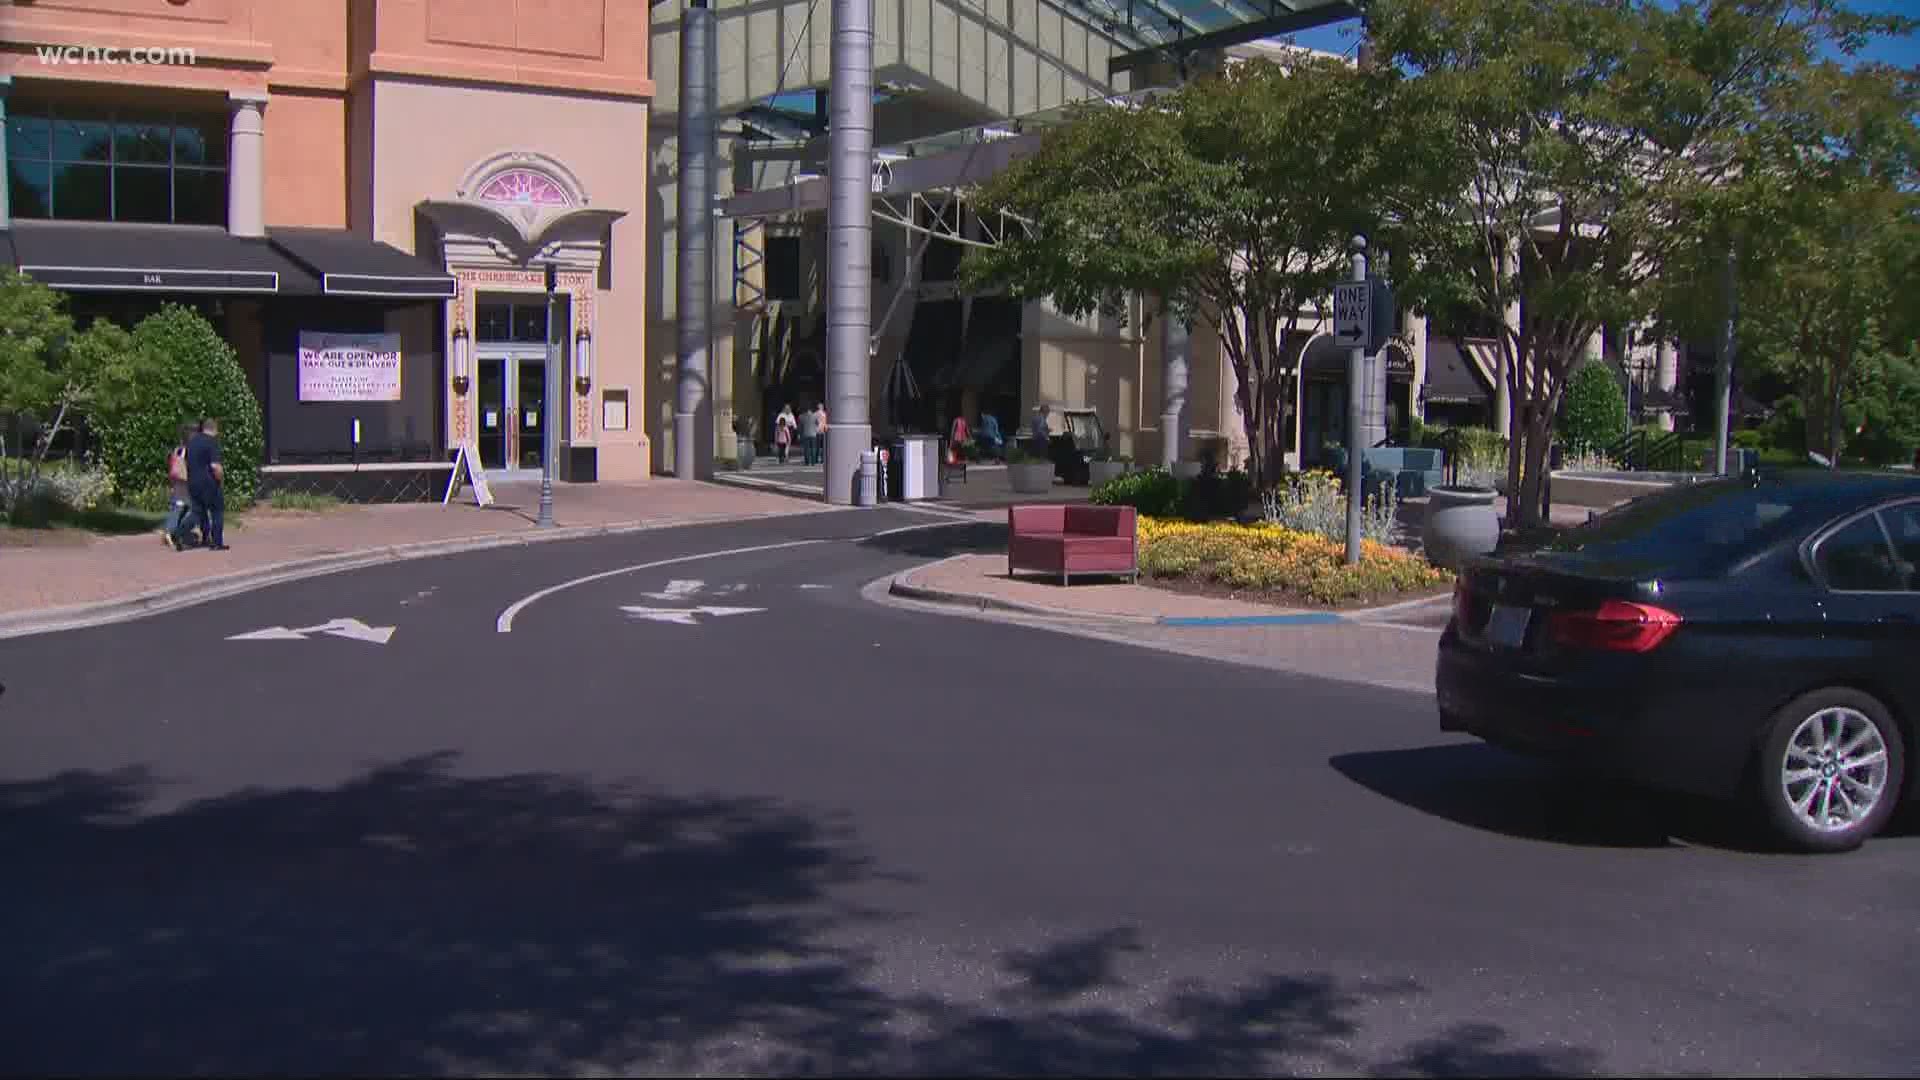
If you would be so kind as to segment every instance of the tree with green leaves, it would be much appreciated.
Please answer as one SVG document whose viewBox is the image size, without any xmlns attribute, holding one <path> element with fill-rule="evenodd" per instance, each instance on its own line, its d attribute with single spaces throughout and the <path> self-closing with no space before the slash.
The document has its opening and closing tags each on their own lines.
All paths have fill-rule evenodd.
<svg viewBox="0 0 1920 1080">
<path fill-rule="evenodd" d="M 1342 62 L 1304 54 L 1285 63 L 1246 61 L 1145 102 L 1082 105 L 1065 125 L 1048 131 L 1039 150 L 986 183 L 974 196 L 982 213 L 1010 212 L 1029 223 L 992 249 L 971 249 L 962 264 L 961 282 L 974 290 L 1001 288 L 1024 299 L 1048 298 L 1067 315 L 1123 314 L 1143 294 L 1163 297 L 1168 317 L 1201 320 L 1216 332 L 1236 377 L 1236 400 L 1248 427 L 1250 471 L 1264 486 L 1278 480 L 1299 358 L 1283 345 L 1305 313 L 1324 303 L 1348 270 L 1348 240 L 1379 225 L 1380 193 L 1434 173 L 1417 162 L 1432 146 L 1416 116 L 1391 107 L 1382 80 Z"/>
<path fill-rule="evenodd" d="M 1780 109 L 1777 130 L 1745 156 L 1746 174 L 1734 190 L 1751 193 L 1746 215 L 1728 216 L 1745 256 L 1737 272 L 1741 337 L 1749 349 L 1771 358 L 1798 393 L 1805 411 L 1806 445 L 1838 464 L 1846 450 L 1848 401 L 1858 383 L 1862 359 L 1875 352 L 1904 356 L 1920 337 L 1920 307 L 1906 291 L 1920 274 L 1920 74 L 1876 64 L 1850 68 L 1828 61 L 1817 65 Z"/>
<path fill-rule="evenodd" d="M 1781 100 L 1808 82 L 1823 48 L 1858 49 L 1875 36 L 1898 29 L 1898 20 L 1855 15 L 1833 0 L 1747 0 L 1705 3 L 1638 0 L 1373 0 L 1366 10 L 1376 48 L 1405 78 L 1404 90 L 1442 118 L 1431 130 L 1453 182 L 1415 188 L 1445 193 L 1441 203 L 1400 207 L 1396 216 L 1425 257 L 1414 266 L 1407 291 L 1425 306 L 1503 328 L 1500 344 L 1513 433 L 1508 470 L 1521 524 L 1538 524 L 1553 421 L 1572 374 L 1603 327 L 1632 324 L 1660 309 L 1665 271 L 1685 269 L 1697 213 L 1717 199 L 1739 205 L 1741 165 L 1754 141 L 1778 136 Z"/>
<path fill-rule="evenodd" d="M 164 486 L 166 455 L 177 442 L 178 424 L 211 417 L 220 420 L 224 467 L 223 486 L 229 500 L 245 501 L 252 497 L 265 443 L 261 409 L 232 346 L 195 309 L 168 303 L 134 327 L 131 337 L 140 349 L 161 362 L 140 384 L 136 408 L 123 410 L 99 426 L 104 459 L 117 491 L 126 496 Z"/>
<path fill-rule="evenodd" d="M 1558 431 L 1564 444 L 1575 452 L 1603 452 L 1628 432 L 1630 422 L 1628 406 L 1619 381 L 1614 373 L 1602 362 L 1589 360 L 1577 367 L 1571 377 L 1558 425 Z"/>
<path fill-rule="evenodd" d="M 137 345 L 126 331 L 103 319 L 78 333 L 61 294 L 28 276 L 0 267 L 0 414 L 19 418 L 19 428 L 30 433 L 26 445 L 10 447 L 14 474 L 6 480 L 11 489 L 27 493 L 37 489 L 46 457 L 56 437 L 80 416 L 103 422 L 135 408 L 139 389 L 158 367 L 154 354 Z"/>
</svg>

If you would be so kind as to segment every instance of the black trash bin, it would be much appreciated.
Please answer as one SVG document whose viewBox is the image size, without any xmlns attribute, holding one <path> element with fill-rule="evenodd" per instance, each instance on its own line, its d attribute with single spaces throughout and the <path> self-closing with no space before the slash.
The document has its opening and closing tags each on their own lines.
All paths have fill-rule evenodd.
<svg viewBox="0 0 1920 1080">
<path fill-rule="evenodd" d="M 884 480 L 885 498 L 890 501 L 901 501 L 904 497 L 904 477 L 905 445 L 904 440 L 895 440 L 882 446 L 885 457 Z"/>
</svg>

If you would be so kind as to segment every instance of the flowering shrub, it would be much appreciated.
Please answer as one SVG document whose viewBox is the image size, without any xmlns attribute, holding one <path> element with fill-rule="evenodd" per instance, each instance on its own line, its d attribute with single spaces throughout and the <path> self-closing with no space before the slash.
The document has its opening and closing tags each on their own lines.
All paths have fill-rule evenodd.
<svg viewBox="0 0 1920 1080">
<path fill-rule="evenodd" d="M 1317 603 L 1329 604 L 1439 588 L 1452 580 L 1450 574 L 1411 554 L 1370 540 L 1363 540 L 1361 562 L 1355 566 L 1345 565 L 1343 544 L 1320 535 L 1267 522 L 1247 526 L 1223 523 L 1201 524 L 1142 517 L 1139 524 L 1140 568 L 1152 577 L 1210 582 L 1238 589 L 1277 592 Z"/>
<path fill-rule="evenodd" d="M 87 466 L 69 466 L 62 463 L 49 463 L 39 476 L 36 485 L 24 470 L 0 469 L 0 512 L 16 517 L 35 501 L 72 510 L 87 511 L 97 508 L 109 493 L 111 482 L 109 474 L 103 469 Z"/>
<path fill-rule="evenodd" d="M 1347 502 L 1339 480 L 1331 471 L 1315 470 L 1290 476 L 1281 489 L 1263 495 L 1263 515 L 1266 521 L 1287 529 L 1311 533 L 1344 545 Z M 1396 495 L 1389 485 L 1382 484 L 1378 492 L 1366 500 L 1361 511 L 1362 538 L 1384 544 L 1391 541 L 1395 528 Z"/>
</svg>

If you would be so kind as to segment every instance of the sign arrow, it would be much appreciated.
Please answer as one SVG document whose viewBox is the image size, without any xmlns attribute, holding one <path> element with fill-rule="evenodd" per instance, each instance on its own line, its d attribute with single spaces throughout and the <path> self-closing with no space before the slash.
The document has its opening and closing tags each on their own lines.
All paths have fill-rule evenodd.
<svg viewBox="0 0 1920 1080">
<path fill-rule="evenodd" d="M 669 601 L 684 600 L 701 591 L 705 583 L 700 580 L 691 580 L 677 579 L 670 582 L 664 591 L 641 594 L 654 599 Z"/>
<path fill-rule="evenodd" d="M 698 615 L 718 617 L 764 612 L 765 608 L 710 606 L 702 606 L 689 609 L 671 609 L 640 606 L 622 606 L 621 610 L 631 617 L 659 622 L 690 626 L 699 625 Z"/>
<path fill-rule="evenodd" d="M 315 626 L 296 628 L 278 626 L 230 636 L 227 640 L 307 640 L 309 634 L 323 634 L 384 645 L 390 641 L 397 628 L 392 626 L 374 627 L 354 618 L 337 618 Z"/>
</svg>

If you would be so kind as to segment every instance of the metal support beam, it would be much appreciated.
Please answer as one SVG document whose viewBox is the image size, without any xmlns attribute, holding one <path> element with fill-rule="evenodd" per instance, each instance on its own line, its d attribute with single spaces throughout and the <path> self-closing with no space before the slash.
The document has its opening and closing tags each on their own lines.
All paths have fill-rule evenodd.
<svg viewBox="0 0 1920 1080">
<path fill-rule="evenodd" d="M 711 376 L 710 323 L 714 282 L 713 241 L 715 195 L 713 106 L 715 98 L 715 22 L 707 0 L 691 0 L 681 23 L 681 73 L 678 148 L 679 165 L 677 211 L 678 274 L 677 279 L 678 361 L 673 436 L 675 475 L 685 481 L 711 477 L 713 439 L 710 432 L 702 438 L 701 425 L 712 425 L 708 392 Z"/>
<path fill-rule="evenodd" d="M 1310 0 L 1291 0 L 1288 14 L 1248 20 L 1230 28 L 1178 38 L 1159 45 L 1115 56 L 1109 63 L 1109 77 L 1183 57 L 1202 50 L 1216 50 L 1316 28 L 1360 16 L 1361 12 L 1351 0 L 1331 0 L 1317 4 Z"/>
<path fill-rule="evenodd" d="M 871 447 L 870 376 L 871 352 L 871 216 L 873 153 L 873 0 L 832 0 L 830 85 L 827 334 L 829 422 L 825 468 L 825 493 L 829 504 L 853 505 L 861 455 Z"/>
</svg>

